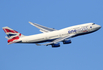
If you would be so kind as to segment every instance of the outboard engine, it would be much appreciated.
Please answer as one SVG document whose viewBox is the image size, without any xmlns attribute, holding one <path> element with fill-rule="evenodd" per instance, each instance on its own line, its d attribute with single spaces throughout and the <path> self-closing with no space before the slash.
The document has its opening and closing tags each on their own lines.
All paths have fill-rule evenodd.
<svg viewBox="0 0 103 70">
<path fill-rule="evenodd" d="M 67 39 L 63 41 L 63 44 L 70 44 L 71 42 L 71 40 Z"/>
<path fill-rule="evenodd" d="M 52 47 L 60 47 L 60 43 L 55 43 L 57 44 L 52 44 Z"/>
</svg>

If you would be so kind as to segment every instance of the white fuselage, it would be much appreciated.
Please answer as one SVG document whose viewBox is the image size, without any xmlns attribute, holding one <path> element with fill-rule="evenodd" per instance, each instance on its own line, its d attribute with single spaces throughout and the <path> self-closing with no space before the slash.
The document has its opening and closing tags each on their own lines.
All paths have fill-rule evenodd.
<svg viewBox="0 0 103 70">
<path fill-rule="evenodd" d="M 101 26 L 93 23 L 86 23 L 88 24 L 83 24 L 69 27 L 63 29 L 50 32 L 44 33 L 33 35 L 21 37 L 22 38 L 18 39 L 22 41 L 22 43 L 38 43 L 47 41 L 51 41 L 61 37 L 64 37 L 72 34 L 76 34 L 74 35 L 76 36 L 84 34 L 87 34 L 98 30 L 98 28 L 99 30 Z"/>
</svg>

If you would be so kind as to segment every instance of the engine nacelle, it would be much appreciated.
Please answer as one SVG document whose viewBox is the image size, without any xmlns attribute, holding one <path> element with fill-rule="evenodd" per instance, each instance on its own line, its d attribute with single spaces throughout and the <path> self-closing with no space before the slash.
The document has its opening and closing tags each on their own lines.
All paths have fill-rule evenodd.
<svg viewBox="0 0 103 70">
<path fill-rule="evenodd" d="M 57 44 L 52 44 L 52 47 L 60 47 L 60 43 L 55 43 Z"/>
<path fill-rule="evenodd" d="M 71 40 L 67 39 L 63 41 L 63 44 L 70 44 L 71 42 Z"/>
</svg>

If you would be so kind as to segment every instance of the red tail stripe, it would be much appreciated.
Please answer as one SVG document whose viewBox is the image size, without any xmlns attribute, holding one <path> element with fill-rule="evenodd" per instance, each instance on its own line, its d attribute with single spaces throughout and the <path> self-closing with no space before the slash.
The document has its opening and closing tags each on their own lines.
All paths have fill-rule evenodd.
<svg viewBox="0 0 103 70">
<path fill-rule="evenodd" d="M 8 43 L 18 39 L 20 38 L 18 37 L 22 35 L 20 33 L 19 36 L 13 37 L 13 38 L 8 40 Z"/>
<path fill-rule="evenodd" d="M 18 33 L 18 32 L 14 30 L 5 29 L 4 32 L 6 30 L 6 32 Z"/>
<path fill-rule="evenodd" d="M 18 34 L 18 32 L 14 30 L 16 34 L 17 32 Z"/>
<path fill-rule="evenodd" d="M 8 43 L 13 41 L 19 39 L 19 36 L 15 37 L 13 37 L 13 38 L 8 40 Z"/>
</svg>

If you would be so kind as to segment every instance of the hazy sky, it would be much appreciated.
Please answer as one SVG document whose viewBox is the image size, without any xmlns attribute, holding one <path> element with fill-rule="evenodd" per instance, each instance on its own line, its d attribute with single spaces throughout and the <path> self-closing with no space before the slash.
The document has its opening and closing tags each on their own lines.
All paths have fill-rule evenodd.
<svg viewBox="0 0 103 70">
<path fill-rule="evenodd" d="M 61 47 L 57 48 L 53 48 L 50 46 L 37 46 L 34 44 L 15 44 L 7 45 L 7 40 L 5 37 L 6 35 L 2 29 L 2 27 L 7 26 L 8 26 L 17 31 L 25 35 L 29 35 L 41 33 L 39 30 L 28 23 L 29 21 L 43 25 L 49 27 L 57 29 L 60 29 L 71 26 L 86 23 L 93 22 L 102 26 L 103 26 L 103 0 L 2 0 L 0 3 L 0 24 L 1 28 L 0 32 L 1 32 L 0 36 L 1 41 L 0 48 L 0 70 L 103 70 L 103 30 L 102 28 L 98 31 L 94 33 L 82 36 L 77 37 L 70 39 L 72 40 L 72 44 L 69 44 L 63 45 L 62 41 L 61 43 Z"/>
</svg>

